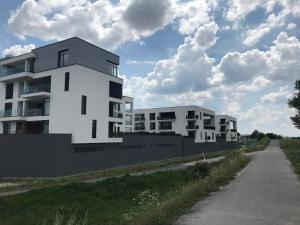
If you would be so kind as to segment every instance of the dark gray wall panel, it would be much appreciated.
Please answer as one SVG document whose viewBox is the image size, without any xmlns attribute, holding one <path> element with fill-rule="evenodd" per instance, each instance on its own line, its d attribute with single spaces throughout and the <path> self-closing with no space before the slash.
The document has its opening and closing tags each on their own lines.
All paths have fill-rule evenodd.
<svg viewBox="0 0 300 225">
<path fill-rule="evenodd" d="M 69 49 L 69 65 L 77 64 L 91 68 L 104 73 L 109 73 L 108 66 L 107 68 L 106 61 L 108 60 L 117 64 L 119 64 L 119 56 L 93 45 L 80 39 L 75 37 L 59 42 L 42 47 L 32 50 L 36 55 L 34 67 L 34 71 L 35 73 L 49 70 L 58 68 L 58 51 Z"/>
<path fill-rule="evenodd" d="M 239 147 L 239 143 L 233 142 L 211 143 L 194 143 L 194 139 L 186 138 L 180 136 L 131 134 L 123 136 L 123 143 L 78 144 L 74 145 L 71 144 L 71 135 L 65 134 L 48 134 L 44 135 L 0 135 L 0 177 L 53 177 L 70 175 L 115 167 L 126 166 L 135 164 L 174 158 L 177 157 L 195 155 L 204 152 L 221 151 L 235 149 Z"/>
</svg>

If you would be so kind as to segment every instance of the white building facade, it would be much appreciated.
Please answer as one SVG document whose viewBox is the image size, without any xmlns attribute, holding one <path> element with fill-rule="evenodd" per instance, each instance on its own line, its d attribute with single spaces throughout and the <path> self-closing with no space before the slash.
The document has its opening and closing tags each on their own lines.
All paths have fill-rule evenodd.
<svg viewBox="0 0 300 225">
<path fill-rule="evenodd" d="M 118 77 L 117 67 L 119 63 L 119 56 L 93 45 L 78 38 L 72 38 L 33 50 L 30 53 L 15 57 L 0 59 L 0 134 L 72 134 L 72 143 L 99 143 L 122 142 L 120 135 L 125 129 L 125 119 L 123 111 L 125 107 L 124 101 L 133 102 L 131 98 L 123 98 L 122 91 L 123 80 Z"/>
<path fill-rule="evenodd" d="M 134 132 L 166 133 L 174 134 L 178 134 L 189 137 L 194 138 L 196 143 L 209 142 L 216 142 L 215 117 L 215 112 L 201 107 L 190 105 L 192 106 L 184 106 L 170 107 L 158 108 L 140 109 L 134 110 Z"/>
<path fill-rule="evenodd" d="M 216 115 L 216 130 L 217 138 L 219 138 L 228 141 L 238 141 L 237 128 L 237 119 L 231 116 L 225 115 Z"/>
</svg>

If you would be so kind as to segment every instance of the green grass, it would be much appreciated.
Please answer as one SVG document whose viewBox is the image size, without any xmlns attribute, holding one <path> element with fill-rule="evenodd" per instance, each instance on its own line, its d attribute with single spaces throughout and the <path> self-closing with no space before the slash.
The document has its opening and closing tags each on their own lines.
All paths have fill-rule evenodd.
<svg viewBox="0 0 300 225">
<path fill-rule="evenodd" d="M 103 181 L 95 183 L 74 183 L 63 186 L 50 187 L 31 191 L 27 193 L 6 197 L 0 198 L 0 225 L 17 225 L 21 224 L 32 225 L 40 225 L 47 219 L 47 224 L 54 224 L 54 219 L 59 215 L 64 215 L 65 221 L 58 224 L 66 224 L 66 220 L 76 213 L 77 218 L 82 219 L 87 215 L 86 225 L 105 225 L 130 224 L 149 225 L 168 224 L 181 214 L 183 213 L 197 201 L 206 196 L 211 192 L 218 190 L 219 186 L 227 184 L 235 175 L 237 171 L 241 169 L 248 163 L 248 159 L 240 153 L 228 153 L 224 160 L 210 164 L 202 163 L 186 169 L 175 171 L 171 171 L 157 172 L 153 174 L 138 176 L 125 176 L 118 178 L 113 178 Z"/>
<path fill-rule="evenodd" d="M 243 148 L 243 152 L 248 153 L 257 151 L 261 151 L 265 149 L 268 145 L 270 141 L 270 138 L 266 137 L 263 138 L 258 141 L 254 143 L 256 144 L 252 144 L 247 147 L 245 147 Z"/>
<path fill-rule="evenodd" d="M 128 174 L 135 173 L 143 171 L 157 169 L 168 166 L 183 163 L 194 161 L 202 160 L 204 155 L 200 154 L 202 155 L 197 155 L 185 157 L 181 157 L 172 159 L 159 161 L 140 164 L 132 165 L 133 166 L 122 167 L 104 170 L 82 174 L 66 177 L 51 179 L 0 179 L 0 184 L 8 182 L 13 183 L 17 183 L 21 185 L 16 186 L 0 187 L 0 192 L 16 191 L 20 190 L 33 189 L 43 188 L 52 186 L 63 185 L 74 182 L 79 182 L 87 180 L 101 178 L 106 177 L 110 177 Z M 226 153 L 224 152 L 214 152 L 206 154 L 205 158 L 207 159 L 222 156 Z"/>
<path fill-rule="evenodd" d="M 280 140 L 280 145 L 281 147 L 284 151 L 287 157 L 290 161 L 295 171 L 299 178 L 300 178 L 300 140 L 296 140 L 287 138 L 284 138 Z"/>
</svg>

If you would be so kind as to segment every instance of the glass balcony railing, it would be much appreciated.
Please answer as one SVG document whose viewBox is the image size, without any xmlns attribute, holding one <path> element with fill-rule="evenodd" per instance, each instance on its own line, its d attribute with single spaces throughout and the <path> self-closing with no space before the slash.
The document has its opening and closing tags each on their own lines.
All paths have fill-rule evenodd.
<svg viewBox="0 0 300 225">
<path fill-rule="evenodd" d="M 26 117 L 37 116 L 49 116 L 49 113 L 47 112 L 42 108 L 36 108 L 32 109 L 28 109 L 25 111 L 25 115 Z"/>
<path fill-rule="evenodd" d="M 12 67 L 10 67 L 0 66 L 0 77 L 5 76 L 6 76 L 19 73 L 25 72 L 25 64 L 21 64 L 23 65 Z"/>
<path fill-rule="evenodd" d="M 50 85 L 48 84 L 41 84 L 39 85 L 34 85 L 25 87 L 21 92 L 21 95 L 36 93 L 41 92 L 49 92 L 50 94 Z"/>
<path fill-rule="evenodd" d="M 186 129 L 199 129 L 199 126 L 197 125 L 188 125 L 187 124 Z"/>
<path fill-rule="evenodd" d="M 211 130 L 215 130 L 215 126 L 211 125 L 204 125 L 204 129 Z"/>
<path fill-rule="evenodd" d="M 14 112 L 11 110 L 8 110 L 4 111 L 0 111 L 0 118 L 13 117 L 18 117 L 22 116 L 22 113 L 20 112 Z"/>
</svg>

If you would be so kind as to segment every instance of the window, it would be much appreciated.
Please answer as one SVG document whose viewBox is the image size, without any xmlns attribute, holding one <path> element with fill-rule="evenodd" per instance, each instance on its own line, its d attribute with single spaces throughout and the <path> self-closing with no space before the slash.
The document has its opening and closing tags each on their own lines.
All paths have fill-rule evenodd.
<svg viewBox="0 0 300 225">
<path fill-rule="evenodd" d="M 106 64 L 108 68 L 108 72 L 109 74 L 114 76 L 118 76 L 118 65 L 110 61 L 106 61 Z"/>
<path fill-rule="evenodd" d="M 150 130 L 155 130 L 156 129 L 155 126 L 155 122 L 151 122 L 150 125 Z"/>
<path fill-rule="evenodd" d="M 13 94 L 14 84 L 12 83 L 8 84 L 6 84 L 6 97 L 4 98 L 8 99 L 12 99 L 13 98 Z"/>
<path fill-rule="evenodd" d="M 11 122 L 3 122 L 3 134 L 10 134 L 11 132 Z"/>
<path fill-rule="evenodd" d="M 212 140 L 216 139 L 215 138 L 214 132 L 212 132 Z"/>
<path fill-rule="evenodd" d="M 92 120 L 92 138 L 96 138 L 97 134 L 97 120 Z"/>
<path fill-rule="evenodd" d="M 118 99 L 122 99 L 122 84 L 111 81 L 110 80 L 109 87 L 109 97 L 118 98 Z"/>
<path fill-rule="evenodd" d="M 172 128 L 172 122 L 170 121 L 162 121 L 164 122 L 159 122 L 159 129 L 162 130 L 171 130 Z"/>
<path fill-rule="evenodd" d="M 202 134 L 202 130 L 200 133 L 200 139 L 202 140 L 203 139 Z"/>
<path fill-rule="evenodd" d="M 87 96 L 82 95 L 81 104 L 81 114 L 85 115 L 86 113 L 87 98 Z"/>
<path fill-rule="evenodd" d="M 67 49 L 65 50 L 59 51 L 58 54 L 58 67 L 62 67 L 68 65 L 69 61 L 69 50 Z"/>
<path fill-rule="evenodd" d="M 4 117 L 8 117 L 12 116 L 12 103 L 5 103 L 4 116 Z"/>
<path fill-rule="evenodd" d="M 155 120 L 155 113 L 150 113 L 149 118 L 150 116 L 150 120 Z"/>
<path fill-rule="evenodd" d="M 65 85 L 64 89 L 65 91 L 69 91 L 69 72 L 66 72 L 65 75 Z"/>
<path fill-rule="evenodd" d="M 200 112 L 200 121 L 202 118 L 202 112 Z"/>
</svg>

